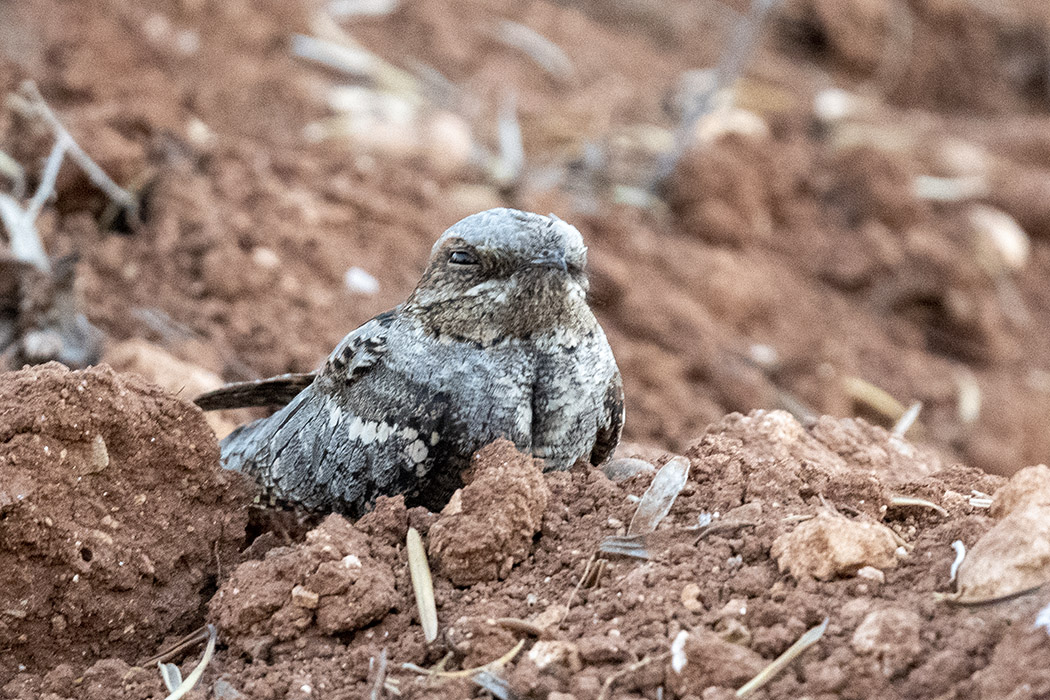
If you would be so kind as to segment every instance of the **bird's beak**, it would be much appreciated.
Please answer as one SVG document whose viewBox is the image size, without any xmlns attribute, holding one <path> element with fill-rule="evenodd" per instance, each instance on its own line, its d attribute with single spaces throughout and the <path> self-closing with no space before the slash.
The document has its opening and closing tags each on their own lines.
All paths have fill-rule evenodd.
<svg viewBox="0 0 1050 700">
<path fill-rule="evenodd" d="M 543 266 L 558 269 L 564 272 L 568 271 L 564 252 L 560 250 L 549 250 L 544 252 L 539 256 L 529 261 L 534 265 Z"/>
</svg>

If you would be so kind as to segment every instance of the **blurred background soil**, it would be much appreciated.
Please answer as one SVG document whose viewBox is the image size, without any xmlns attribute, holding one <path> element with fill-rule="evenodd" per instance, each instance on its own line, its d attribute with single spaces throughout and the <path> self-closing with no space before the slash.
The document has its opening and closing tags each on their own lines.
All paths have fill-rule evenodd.
<svg viewBox="0 0 1050 700">
<path fill-rule="evenodd" d="M 108 359 L 122 369 L 131 362 L 120 341 L 143 340 L 228 381 L 312 369 L 348 330 L 406 298 L 438 233 L 465 214 L 498 204 L 556 214 L 580 227 L 591 249 L 593 302 L 624 370 L 628 409 L 626 439 L 678 449 L 727 411 L 786 406 L 803 414 L 865 415 L 890 425 L 898 408 L 874 409 L 861 381 L 883 390 L 902 406 L 924 402 L 918 436 L 952 458 L 1002 474 L 1050 458 L 1050 274 L 1049 8 L 1042 2 L 1012 2 L 985 9 L 968 2 L 788 1 L 771 10 L 732 104 L 697 125 L 693 147 L 652 197 L 660 156 L 670 150 L 679 113 L 706 81 L 747 8 L 743 3 L 526 3 L 429 0 L 393 4 L 378 16 L 338 18 L 338 10 L 300 2 L 27 2 L 0 7 L 0 90 L 31 77 L 85 149 L 120 183 L 143 197 L 145 226 L 129 236 L 98 224 L 106 200 L 69 164 L 62 170 L 54 209 L 40 223 L 51 256 L 77 252 L 86 315 L 111 338 Z M 46 130 L 8 108 L 0 113 L 0 147 L 36 177 L 50 144 Z M 292 55 L 296 34 L 360 44 L 352 75 Z M 497 163 L 501 123 L 521 131 L 525 165 L 519 170 Z M 547 38 L 559 53 L 532 58 L 550 46 L 514 38 L 531 29 Z"/>
<path fill-rule="evenodd" d="M 663 177 L 683 116 L 703 93 L 749 9 L 745 2 L 414 0 L 369 3 L 268 0 L 27 0 L 0 4 L 0 93 L 8 95 L 30 78 L 91 158 L 141 200 L 141 226 L 110 217 L 106 198 L 70 163 L 38 225 L 51 257 L 74 254 L 83 312 L 108 337 L 103 360 L 118 370 L 135 370 L 185 399 L 222 382 L 313 369 L 345 333 L 408 296 L 440 231 L 467 214 L 498 205 L 555 214 L 580 228 L 590 248 L 592 301 L 623 370 L 627 403 L 626 441 L 681 453 L 727 412 L 785 408 L 799 418 L 859 416 L 889 427 L 913 401 L 924 407 L 909 437 L 941 461 L 1004 474 L 1050 459 L 1050 63 L 1050 5 L 1039 0 L 1015 0 L 985 5 L 965 0 L 784 0 L 770 9 L 736 88 L 718 93 L 716 110 L 688 128 L 690 146 Z M 0 150 L 24 166 L 31 190 L 51 146 L 50 132 L 9 97 L 0 110 Z M 769 658 L 820 617 L 813 607 L 757 649 Z M 606 664 L 637 658 L 636 650 L 595 655 Z M 241 417 L 208 417 L 220 435 Z M 201 571 L 185 580 L 210 580 L 209 597 L 220 574 Z M 776 575 L 771 569 L 752 587 L 757 597 Z M 958 527 L 971 534 L 991 527 L 986 519 Z M 295 54 L 318 51 L 317 38 L 327 65 Z M 978 667 L 966 663 L 950 672 L 966 678 Z M 993 655 L 988 635 L 974 654 Z M 914 687 L 902 696 L 922 697 L 931 686 Z M 630 518 L 609 505 L 601 517 Z M 937 644 L 911 660 L 933 658 Z M 513 158 L 517 132 L 524 161 Z M 734 593 L 708 591 L 711 602 Z"/>
</svg>

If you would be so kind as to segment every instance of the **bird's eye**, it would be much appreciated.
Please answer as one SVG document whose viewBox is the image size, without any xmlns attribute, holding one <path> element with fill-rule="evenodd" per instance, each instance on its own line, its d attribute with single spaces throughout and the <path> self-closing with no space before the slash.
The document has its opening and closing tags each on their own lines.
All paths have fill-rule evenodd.
<svg viewBox="0 0 1050 700">
<path fill-rule="evenodd" d="M 450 253 L 448 261 L 452 264 L 465 266 L 478 264 L 479 261 L 477 257 L 473 252 L 466 250 L 455 250 Z"/>
</svg>

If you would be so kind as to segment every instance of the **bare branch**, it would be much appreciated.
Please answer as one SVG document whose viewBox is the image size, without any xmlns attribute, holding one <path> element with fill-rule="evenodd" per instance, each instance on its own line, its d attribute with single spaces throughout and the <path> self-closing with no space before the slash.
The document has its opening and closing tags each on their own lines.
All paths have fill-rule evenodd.
<svg viewBox="0 0 1050 700">
<path fill-rule="evenodd" d="M 662 182 L 673 172 L 678 162 L 688 149 L 697 123 L 705 116 L 713 111 L 716 105 L 716 97 L 719 92 L 734 85 L 739 79 L 758 43 L 759 31 L 767 14 L 780 0 L 752 0 L 748 13 L 738 21 L 717 65 L 712 83 L 686 111 L 676 131 L 674 149 L 662 158 L 658 168 L 657 183 Z"/>
<path fill-rule="evenodd" d="M 104 192 L 108 198 L 131 214 L 136 215 L 138 211 L 138 204 L 134 196 L 114 182 L 90 157 L 76 142 L 61 123 L 56 115 L 47 104 L 33 81 L 25 81 L 20 87 L 22 95 L 34 110 L 50 127 L 54 133 L 57 142 L 65 141 L 69 156 L 87 176 L 90 182 Z"/>
<path fill-rule="evenodd" d="M 54 188 L 61 165 L 69 146 L 70 141 L 66 135 L 61 133 L 57 135 L 55 143 L 47 160 L 37 189 L 25 210 L 25 221 L 28 226 L 33 226 L 44 204 L 54 193 Z"/>
</svg>

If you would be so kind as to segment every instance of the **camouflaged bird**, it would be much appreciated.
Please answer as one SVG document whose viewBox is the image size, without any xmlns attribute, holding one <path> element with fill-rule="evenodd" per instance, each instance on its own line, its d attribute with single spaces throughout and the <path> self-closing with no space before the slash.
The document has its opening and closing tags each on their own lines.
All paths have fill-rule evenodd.
<svg viewBox="0 0 1050 700">
<path fill-rule="evenodd" d="M 330 510 L 358 516 L 370 508 L 378 495 L 405 494 L 407 502 L 440 509 L 461 484 L 460 475 L 477 449 L 503 436 L 544 461 L 547 469 L 566 469 L 582 458 L 596 465 L 607 459 L 619 440 L 623 419 L 623 396 L 620 374 L 609 344 L 587 302 L 586 250 L 579 230 L 560 220 L 510 209 L 494 209 L 467 217 L 450 228 L 434 244 L 429 263 L 419 284 L 405 303 L 368 321 L 343 339 L 317 372 L 232 385 L 199 397 L 196 402 L 204 409 L 287 404 L 271 416 L 239 428 L 221 442 L 224 466 L 253 475 L 273 498 L 314 510 Z"/>
</svg>

